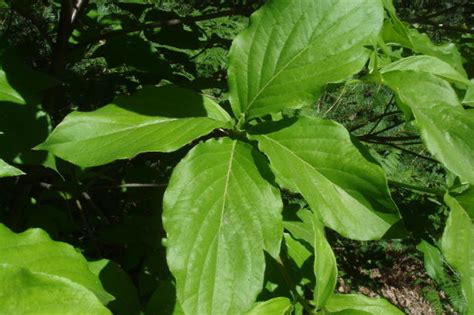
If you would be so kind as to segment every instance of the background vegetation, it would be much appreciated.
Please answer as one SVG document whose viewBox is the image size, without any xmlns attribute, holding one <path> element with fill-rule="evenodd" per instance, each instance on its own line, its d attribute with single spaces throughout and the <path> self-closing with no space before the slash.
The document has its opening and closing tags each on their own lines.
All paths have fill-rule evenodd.
<svg viewBox="0 0 474 315">
<path fill-rule="evenodd" d="M 0 103 L 0 158 L 20 168 L 27 175 L 0 180 L 0 221 L 17 233 L 31 227 L 41 227 L 54 239 L 72 244 L 90 259 L 107 258 L 121 266 L 125 294 L 112 308 L 123 314 L 137 314 L 140 309 L 147 314 L 165 314 L 173 308 L 172 278 L 165 262 L 164 232 L 161 223 L 162 199 L 171 171 L 189 148 L 184 148 L 174 153 L 150 153 L 98 167 L 80 168 L 32 148 L 45 140 L 52 128 L 73 110 L 90 111 L 110 102 L 117 95 L 131 93 L 141 86 L 172 83 L 211 95 L 227 109 L 227 55 L 233 38 L 247 26 L 249 15 L 265 2 L 257 0 L 148 0 L 84 0 L 69 8 L 57 0 L 13 0 L 0 2 L 0 66 L 28 102 L 24 107 L 13 107 L 7 102 Z M 390 241 L 357 242 L 343 239 L 331 232 L 328 237 L 335 251 L 341 275 L 337 288 L 339 292 L 360 292 L 370 296 L 384 296 L 407 313 L 416 314 L 456 313 L 464 303 L 456 275 L 448 269 L 441 278 L 426 271 L 422 254 L 430 249 L 422 240 L 437 241 L 441 236 L 448 211 L 439 202 L 440 187 L 455 180 L 424 150 L 416 133 L 403 123 L 402 114 L 396 107 L 392 93 L 377 84 L 362 84 L 330 87 L 314 107 L 303 110 L 312 115 L 339 121 L 351 131 L 353 136 L 368 144 L 382 164 L 395 188 L 392 192 L 404 218 L 409 237 Z M 395 2 L 401 18 L 429 35 L 435 42 L 454 41 L 466 60 L 465 67 L 470 78 L 474 76 L 474 6 L 471 0 L 433 1 L 417 0 Z M 290 295 L 290 287 L 275 266 L 269 266 L 270 281 L 280 285 L 281 295 Z M 299 196 L 288 193 L 284 196 L 288 207 L 301 207 L 305 204 Z M 273 288 L 270 282 L 260 298 L 269 295 Z M 72 21 L 66 19 L 64 9 L 75 13 Z M 305 279 L 301 279 L 300 288 L 305 295 Z"/>
</svg>

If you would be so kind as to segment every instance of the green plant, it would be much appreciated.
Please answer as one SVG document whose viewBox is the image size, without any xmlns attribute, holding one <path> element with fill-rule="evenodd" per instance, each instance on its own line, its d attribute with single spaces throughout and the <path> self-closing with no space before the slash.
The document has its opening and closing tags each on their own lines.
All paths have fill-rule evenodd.
<svg viewBox="0 0 474 315">
<path fill-rule="evenodd" d="M 407 124 L 414 124 L 425 146 L 460 183 L 439 190 L 423 187 L 408 187 L 444 200 L 451 210 L 440 246 L 447 263 L 459 273 L 468 315 L 474 313 L 472 255 L 473 228 L 471 217 L 474 207 L 468 186 L 474 183 L 474 112 L 470 107 L 470 94 L 474 86 L 463 69 L 461 56 L 453 45 L 434 45 L 427 36 L 409 28 L 398 19 L 391 1 L 357 0 L 349 1 L 271 0 L 251 16 L 250 26 L 234 39 L 230 52 L 228 74 L 230 112 L 210 97 L 174 85 L 144 86 L 131 95 L 119 96 L 109 104 L 94 111 L 70 113 L 37 148 L 83 168 L 103 165 L 119 159 L 129 159 L 146 152 L 172 152 L 185 148 L 186 154 L 174 169 L 163 198 L 163 225 L 166 232 L 166 260 L 176 283 L 162 284 L 176 288 L 177 299 L 171 310 L 188 314 L 283 314 L 288 313 L 401 314 L 400 310 L 385 300 L 361 295 L 335 293 L 338 274 L 335 255 L 325 236 L 326 227 L 347 238 L 363 241 L 380 239 L 392 233 L 399 238 L 407 233 L 398 223 L 402 219 L 388 188 L 403 184 L 388 180 L 385 172 L 367 148 L 341 124 L 297 111 L 314 104 L 328 84 L 352 85 L 362 82 L 384 85 L 393 91 Z M 24 257 L 52 259 L 58 255 L 47 251 L 67 245 L 52 242 L 39 231 L 28 231 L 27 235 L 36 233 L 35 242 L 46 243 L 47 249 L 38 253 L 25 247 L 14 250 L 20 259 L 0 261 L 2 282 L 15 280 L 15 286 L 4 289 L 7 303 L 0 305 L 0 311 L 7 312 L 13 300 L 18 310 L 29 310 L 36 295 L 41 303 L 54 303 L 55 295 L 32 290 L 42 284 L 59 294 L 80 294 L 85 299 L 63 306 L 72 313 L 79 307 L 90 308 L 89 312 L 109 313 L 104 306 L 111 300 L 98 280 L 101 268 L 89 266 L 82 256 L 73 257 L 84 266 L 84 272 L 98 287 L 91 287 L 67 275 L 48 271 L 26 263 Z M 269 299 L 254 305 L 259 293 L 271 283 L 264 275 L 272 264 L 277 266 L 291 291 L 291 298 L 272 293 Z M 3 80 L 1 99 L 19 106 L 28 102 Z M 281 197 L 288 192 L 300 194 L 309 208 L 293 210 Z M 149 58 L 156 57 L 139 37 L 130 37 L 127 42 Z M 112 42 L 98 48 L 94 53 L 109 57 L 119 49 Z M 0 175 L 19 175 L 20 171 L 0 163 Z M 22 244 L 28 237 L 6 231 L 2 243 L 9 237 Z M 143 74 L 149 65 L 142 60 L 134 60 L 133 67 Z M 110 62 L 119 67 L 127 57 L 117 53 Z M 15 295 L 21 287 L 33 292 L 27 297 Z M 293 279 L 292 263 L 297 265 L 298 284 Z M 60 261 L 66 269 L 74 266 L 72 261 Z M 309 277 L 304 264 L 311 263 Z M 376 139 L 370 132 L 363 139 Z M 310 298 L 303 290 L 310 286 Z M 157 62 L 151 73 L 162 66 Z"/>
</svg>

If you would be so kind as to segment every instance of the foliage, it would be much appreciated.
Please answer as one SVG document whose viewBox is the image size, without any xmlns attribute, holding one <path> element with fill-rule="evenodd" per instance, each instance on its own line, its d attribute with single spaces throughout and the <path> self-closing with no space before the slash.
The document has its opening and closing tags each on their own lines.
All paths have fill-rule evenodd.
<svg viewBox="0 0 474 315">
<path fill-rule="evenodd" d="M 368 241 L 419 243 L 427 273 L 440 288 L 454 288 L 448 295 L 457 311 L 474 314 L 474 300 L 472 256 L 474 200 L 474 111 L 471 107 L 474 84 L 455 44 L 435 44 L 429 36 L 401 21 L 391 0 L 354 0 L 349 2 L 328 0 L 210 1 L 74 1 L 1 1 L 3 47 L 0 54 L 0 173 L 5 189 L 0 196 L 0 254 L 0 311 L 4 313 L 79 314 L 344 314 L 403 314 L 385 298 L 335 290 L 347 272 L 337 245 L 355 241 L 363 251 Z M 12 31 L 29 27 L 29 36 L 10 36 Z M 415 215 L 411 206 L 435 211 Z M 23 49 L 33 43 L 38 50 L 33 52 Z"/>
</svg>

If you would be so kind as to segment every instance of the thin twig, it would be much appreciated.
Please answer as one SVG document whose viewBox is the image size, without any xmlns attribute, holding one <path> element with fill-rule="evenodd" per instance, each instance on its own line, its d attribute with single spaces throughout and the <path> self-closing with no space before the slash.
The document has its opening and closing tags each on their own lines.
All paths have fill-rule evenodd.
<svg viewBox="0 0 474 315">
<path fill-rule="evenodd" d="M 107 33 L 99 35 L 77 45 L 72 49 L 82 48 L 100 41 L 105 40 L 116 37 L 126 35 L 130 33 L 138 32 L 168 26 L 174 26 L 182 24 L 191 23 L 208 20 L 214 19 L 227 16 L 240 15 L 246 15 L 248 14 L 247 10 L 237 10 L 229 10 L 198 16 L 190 16 L 161 21 L 147 23 L 128 28 L 126 29 L 111 31 Z"/>
<path fill-rule="evenodd" d="M 368 133 L 368 134 L 372 134 L 376 129 L 382 121 L 385 116 L 383 116 L 383 115 L 387 113 L 390 108 L 395 96 L 393 94 L 389 101 L 386 105 L 384 111 L 382 115 L 382 117 L 379 118 L 371 129 Z"/>
<path fill-rule="evenodd" d="M 124 188 L 148 188 L 165 187 L 168 185 L 164 183 L 159 184 L 151 183 L 126 183 L 128 184 L 113 185 L 103 186 L 91 187 L 90 190 L 100 190 L 105 189 Z"/>
<path fill-rule="evenodd" d="M 406 149 L 399 146 L 395 144 L 389 143 L 384 143 L 384 145 L 387 145 L 397 149 L 401 151 L 412 155 L 426 160 L 431 162 L 439 164 L 439 162 L 438 161 L 434 159 L 417 153 Z"/>
<path fill-rule="evenodd" d="M 373 122 L 379 120 L 377 119 L 382 119 L 386 117 L 401 113 L 401 111 L 393 111 L 391 112 L 385 113 L 371 119 L 370 119 L 364 123 L 350 129 L 351 132 L 353 132 L 359 129 L 364 127 Z"/>
<path fill-rule="evenodd" d="M 401 121 L 397 123 L 396 124 L 385 128 L 379 131 L 375 132 L 370 135 L 374 136 L 380 134 L 393 129 L 403 124 L 404 122 L 405 121 Z"/>
<path fill-rule="evenodd" d="M 396 186 L 407 189 L 434 195 L 439 196 L 443 196 L 445 192 L 441 190 L 437 190 L 424 187 L 417 186 L 405 183 L 390 180 L 387 182 L 391 185 Z"/>
<path fill-rule="evenodd" d="M 382 143 L 394 141 L 398 142 L 403 141 L 419 140 L 419 136 L 384 136 L 386 137 L 380 136 L 376 136 L 369 134 L 361 136 L 357 138 L 362 141 L 369 140 L 376 141 Z"/>
</svg>

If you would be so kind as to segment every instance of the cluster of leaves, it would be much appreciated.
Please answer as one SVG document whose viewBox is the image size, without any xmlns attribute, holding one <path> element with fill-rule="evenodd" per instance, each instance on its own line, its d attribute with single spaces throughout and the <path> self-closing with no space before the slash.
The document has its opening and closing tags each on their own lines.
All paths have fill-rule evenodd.
<svg viewBox="0 0 474 315">
<path fill-rule="evenodd" d="M 0 219 L 15 231 L 27 226 L 39 226 L 54 236 L 83 249 L 86 257 L 100 260 L 88 261 L 70 245 L 54 241 L 40 228 L 17 234 L 0 225 L 0 313 L 93 314 L 161 314 L 299 314 L 308 313 L 401 314 L 400 310 L 383 299 L 335 292 L 338 274 L 337 259 L 326 236 L 326 228 L 347 239 L 362 241 L 407 237 L 418 230 L 405 206 L 410 202 L 402 193 L 393 201 L 390 190 L 396 187 L 428 194 L 440 208 L 449 209 L 447 223 L 435 227 L 441 238 L 431 233 L 418 233 L 428 275 L 441 286 L 460 287 L 455 305 L 459 312 L 474 313 L 474 275 L 472 270 L 474 193 L 474 86 L 464 68 L 461 55 L 454 44 L 435 45 L 426 35 L 400 21 L 390 0 L 318 1 L 271 0 L 263 4 L 253 1 L 209 1 L 204 4 L 185 1 L 73 1 L 32 2 L 32 8 L 43 8 L 34 13 L 15 1 L 0 4 L 4 16 L 17 16 L 4 27 L 5 48 L 1 51 L 0 95 L 0 177 L 10 177 L 0 206 L 5 207 Z M 405 181 L 399 171 L 398 157 L 385 154 L 379 146 L 400 147 L 400 142 L 430 152 L 431 157 L 403 149 L 416 157 L 438 163 L 436 184 L 419 187 Z M 20 49 L 33 39 L 5 35 L 27 24 L 42 43 L 34 59 Z M 358 113 L 350 103 L 350 98 L 379 110 L 362 125 L 353 122 Z M 330 116 L 343 106 L 348 114 Z M 397 131 L 396 137 L 383 135 L 388 130 Z M 290 200 L 294 193 L 300 205 L 296 206 Z M 58 35 L 54 43 L 49 39 L 52 32 Z M 454 271 L 460 284 L 450 279 Z M 246 16 L 255 10 L 248 25 Z M 34 71 L 23 62 L 29 59 Z M 326 98 L 334 100 L 328 108 Z"/>
</svg>

